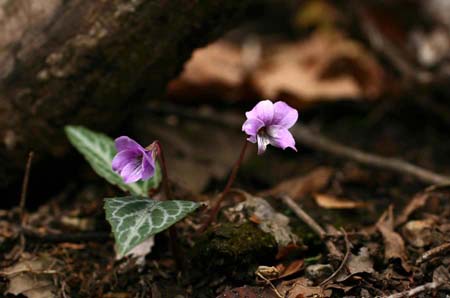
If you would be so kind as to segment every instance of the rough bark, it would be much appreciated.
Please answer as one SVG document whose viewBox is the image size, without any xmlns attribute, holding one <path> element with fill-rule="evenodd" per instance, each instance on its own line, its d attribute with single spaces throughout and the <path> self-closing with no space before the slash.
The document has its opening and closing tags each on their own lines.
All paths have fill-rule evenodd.
<svg viewBox="0 0 450 298">
<path fill-rule="evenodd" d="M 28 150 L 34 150 L 44 155 L 49 153 L 55 156 L 63 154 L 67 147 L 62 131 L 64 124 L 83 124 L 95 129 L 104 130 L 113 129 L 124 119 L 126 112 L 143 99 L 147 99 L 164 91 L 164 86 L 179 70 L 194 48 L 206 43 L 229 27 L 251 0 L 237 1 L 221 0 L 215 1 L 189 0 L 0 0 L 0 188 L 15 177 L 18 169 L 23 168 Z"/>
</svg>

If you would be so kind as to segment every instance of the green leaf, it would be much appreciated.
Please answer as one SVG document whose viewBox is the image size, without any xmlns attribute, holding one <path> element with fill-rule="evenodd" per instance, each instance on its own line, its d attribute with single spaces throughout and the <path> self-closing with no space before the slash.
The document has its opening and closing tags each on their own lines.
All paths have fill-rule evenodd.
<svg viewBox="0 0 450 298">
<path fill-rule="evenodd" d="M 130 184 L 125 184 L 120 176 L 112 170 L 111 166 L 113 158 L 117 152 L 115 148 L 114 141 L 109 137 L 104 134 L 92 131 L 82 126 L 66 126 L 65 131 L 68 138 L 71 143 L 85 158 L 97 174 L 104 178 L 110 183 L 119 187 L 124 191 L 128 191 L 134 195 L 146 196 L 149 190 L 158 187 L 161 181 L 161 171 L 158 163 L 155 170 L 155 174 L 151 179 L 144 181 L 140 181 Z"/>
<path fill-rule="evenodd" d="M 119 255 L 123 256 L 136 246 L 155 234 L 164 230 L 185 217 L 185 216 L 199 207 L 198 203 L 190 201 L 170 200 L 162 201 L 158 201 L 142 197 L 136 197 L 131 196 L 127 197 L 105 198 L 105 204 L 106 218 L 111 225 Z"/>
</svg>

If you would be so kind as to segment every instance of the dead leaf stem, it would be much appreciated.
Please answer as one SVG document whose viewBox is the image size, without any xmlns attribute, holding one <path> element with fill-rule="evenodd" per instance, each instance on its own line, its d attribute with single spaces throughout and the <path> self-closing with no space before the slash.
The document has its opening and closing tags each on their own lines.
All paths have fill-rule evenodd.
<svg viewBox="0 0 450 298">
<path fill-rule="evenodd" d="M 326 240 L 327 233 L 325 231 L 314 219 L 310 216 L 297 204 L 288 196 L 285 195 L 280 198 L 298 217 L 300 219 L 312 229 L 320 238 L 320 239 L 324 240 L 328 250 L 331 255 L 335 257 L 341 258 L 343 254 L 334 244 L 331 240 Z"/>
</svg>

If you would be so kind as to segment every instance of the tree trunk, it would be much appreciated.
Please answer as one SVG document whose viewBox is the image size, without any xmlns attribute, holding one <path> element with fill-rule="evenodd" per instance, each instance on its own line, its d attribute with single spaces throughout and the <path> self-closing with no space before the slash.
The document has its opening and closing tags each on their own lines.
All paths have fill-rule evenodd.
<svg viewBox="0 0 450 298">
<path fill-rule="evenodd" d="M 59 157 L 68 149 L 62 129 L 65 124 L 83 124 L 97 130 L 111 130 L 125 120 L 126 112 L 142 100 L 162 93 L 168 80 L 175 76 L 194 49 L 222 33 L 238 18 L 251 0 L 238 1 L 220 0 L 216 1 L 192 0 L 0 0 L 0 187 L 3 187 L 17 175 L 19 169 L 23 168 L 28 150 L 34 150 L 41 156 L 49 153 Z"/>
</svg>

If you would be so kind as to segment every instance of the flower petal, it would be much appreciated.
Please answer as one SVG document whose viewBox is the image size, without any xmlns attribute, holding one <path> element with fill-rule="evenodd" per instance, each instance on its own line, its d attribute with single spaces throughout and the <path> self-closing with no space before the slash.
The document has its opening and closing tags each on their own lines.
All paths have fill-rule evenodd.
<svg viewBox="0 0 450 298">
<path fill-rule="evenodd" d="M 136 162 L 132 163 L 129 163 L 124 167 L 120 173 L 120 174 L 124 180 L 125 183 L 129 184 L 138 181 L 142 176 L 142 170 L 143 172 L 142 166 L 140 162 Z"/>
<path fill-rule="evenodd" d="M 249 136 L 247 139 L 248 141 L 252 143 L 256 143 L 257 142 L 257 138 L 256 135 L 254 136 Z"/>
<path fill-rule="evenodd" d="M 115 156 L 112 161 L 112 167 L 113 171 L 120 172 L 128 163 L 132 163 L 135 162 L 139 154 L 136 151 L 132 150 L 124 150 L 115 155 Z"/>
<path fill-rule="evenodd" d="M 290 132 L 285 128 L 281 126 L 277 125 L 271 125 L 267 130 L 268 136 L 269 134 L 270 144 L 273 146 L 278 147 L 284 149 L 289 147 L 296 151 L 297 151 L 296 147 L 295 146 L 295 140 Z"/>
<path fill-rule="evenodd" d="M 249 119 L 258 119 L 263 122 L 266 126 L 271 124 L 274 114 L 274 108 L 273 103 L 269 100 L 265 100 L 258 103 L 257 103 L 255 107 L 250 111 L 246 113 L 246 117 Z"/>
<path fill-rule="evenodd" d="M 260 120 L 255 118 L 250 118 L 243 123 L 242 129 L 247 135 L 252 136 L 256 136 L 256 135 L 261 128 L 264 127 L 264 123 Z"/>
<path fill-rule="evenodd" d="M 264 153 L 268 144 L 270 144 L 270 140 L 268 136 L 266 135 L 261 134 L 257 134 L 257 139 L 258 151 L 258 155 L 260 155 Z"/>
<path fill-rule="evenodd" d="M 298 111 L 282 101 L 279 101 L 274 104 L 274 114 L 272 122 L 272 124 L 277 125 L 279 125 L 287 129 L 292 127 L 297 121 L 298 117 Z"/>
<path fill-rule="evenodd" d="M 155 170 L 155 164 L 154 160 L 152 156 L 152 152 L 146 152 L 143 157 L 141 167 L 142 165 L 142 175 L 141 179 L 143 180 L 147 180 L 151 178 L 154 174 Z"/>
<path fill-rule="evenodd" d="M 117 151 L 130 150 L 135 150 L 142 149 L 143 151 L 143 147 L 135 141 L 132 139 L 126 136 L 122 136 L 115 139 L 115 144 Z"/>
</svg>

